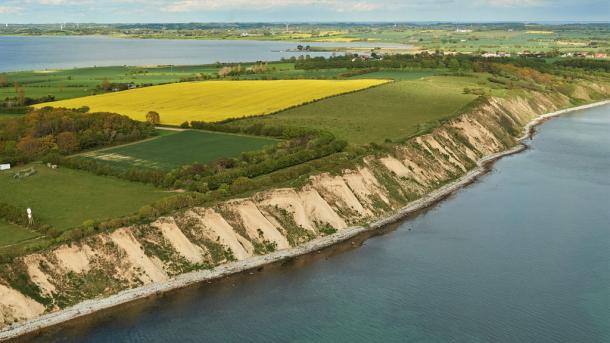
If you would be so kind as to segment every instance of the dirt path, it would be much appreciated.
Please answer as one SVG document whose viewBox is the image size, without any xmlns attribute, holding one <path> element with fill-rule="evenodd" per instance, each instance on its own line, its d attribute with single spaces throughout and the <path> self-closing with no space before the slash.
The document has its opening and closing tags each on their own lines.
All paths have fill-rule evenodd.
<svg viewBox="0 0 610 343">
<path fill-rule="evenodd" d="M 155 128 L 159 130 L 174 131 L 180 132 L 182 131 L 186 131 L 187 129 L 175 127 L 166 127 L 156 126 Z"/>
<path fill-rule="evenodd" d="M 34 241 L 47 237 L 46 235 L 41 235 L 39 236 L 21 241 L 12 244 L 0 246 L 0 250 L 5 248 L 9 248 L 15 246 L 25 243 L 31 242 Z M 31 230 L 27 229 L 33 233 L 38 234 L 40 234 L 38 232 Z"/>
<path fill-rule="evenodd" d="M 122 147 L 138 144 L 154 140 L 155 140 L 165 136 L 162 135 L 157 135 L 159 136 L 155 136 L 141 140 L 136 141 L 123 144 L 110 146 L 98 149 L 91 150 L 80 152 L 76 154 L 70 155 L 70 157 L 75 156 L 79 156 L 94 152 L 100 152 Z M 184 129 L 180 129 L 164 128 L 157 127 L 155 128 L 160 130 L 175 131 L 184 131 Z"/>
</svg>

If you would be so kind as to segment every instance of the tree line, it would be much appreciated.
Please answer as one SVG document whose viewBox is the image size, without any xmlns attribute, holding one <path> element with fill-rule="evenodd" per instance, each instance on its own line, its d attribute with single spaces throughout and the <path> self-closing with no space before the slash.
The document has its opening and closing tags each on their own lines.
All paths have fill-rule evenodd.
<svg viewBox="0 0 610 343">
<path fill-rule="evenodd" d="M 349 55 L 329 57 L 319 57 L 300 59 L 294 59 L 295 69 L 310 70 L 344 68 L 356 70 L 365 70 L 371 68 L 386 68 L 390 69 L 419 68 L 444 69 L 466 71 L 490 71 L 486 66 L 501 64 L 506 64 L 518 67 L 534 69 L 540 72 L 564 75 L 565 67 L 578 68 L 590 71 L 605 72 L 610 72 L 610 61 L 598 59 L 569 58 L 553 61 L 552 57 L 556 57 L 551 53 L 533 56 L 524 55 L 515 57 L 503 57 L 487 58 L 475 55 L 457 54 L 429 53 L 425 52 L 418 54 L 407 54 L 385 55 L 380 59 L 363 58 L 357 55 Z"/>
<path fill-rule="evenodd" d="M 208 129 L 212 128 L 217 131 L 263 135 L 286 139 L 276 144 L 260 150 L 243 152 L 239 157 L 231 158 L 222 158 L 206 163 L 196 163 L 169 170 L 138 167 L 126 168 L 115 167 L 108 164 L 91 158 L 78 156 L 68 157 L 53 155 L 46 161 L 75 169 L 85 170 L 99 175 L 113 176 L 131 181 L 142 182 L 168 189 L 182 189 L 202 193 L 207 193 L 211 191 L 219 191 L 224 195 L 241 193 L 258 187 L 255 180 L 256 177 L 333 154 L 344 150 L 347 145 L 346 141 L 336 139 L 332 133 L 302 128 L 269 126 L 262 124 L 255 124 L 248 126 L 229 126 L 200 122 L 193 122 L 191 127 L 197 129 Z"/>
<path fill-rule="evenodd" d="M 41 109 L 31 111 L 23 116 L 0 121 L 0 161 L 7 163 L 23 163 L 44 157 L 49 154 L 57 154 L 66 155 L 82 150 L 134 141 L 148 137 L 155 134 L 154 126 L 150 123 L 136 121 L 119 114 L 102 112 L 96 113 L 85 113 L 88 109 L 76 110 L 46 107 Z"/>
<path fill-rule="evenodd" d="M 431 68 L 436 69 L 443 68 L 467 70 L 472 70 L 473 57 L 465 55 L 449 55 L 421 53 L 416 55 L 408 54 L 385 55 L 382 59 L 374 58 L 364 58 L 358 55 L 350 55 L 330 57 L 315 57 L 295 60 L 295 69 L 310 70 L 344 68 L 353 69 L 382 68 Z"/>
<path fill-rule="evenodd" d="M 554 62 L 554 64 L 560 66 L 565 67 L 578 68 L 590 71 L 601 71 L 606 73 L 610 72 L 610 60 L 602 60 L 578 58 L 579 59 L 565 59 Z"/>
</svg>

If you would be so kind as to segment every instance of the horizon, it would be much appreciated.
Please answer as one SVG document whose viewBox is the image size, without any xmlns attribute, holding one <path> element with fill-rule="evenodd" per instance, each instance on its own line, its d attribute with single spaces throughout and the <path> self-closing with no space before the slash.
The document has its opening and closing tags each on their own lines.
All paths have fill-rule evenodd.
<svg viewBox="0 0 610 343">
<path fill-rule="evenodd" d="M 135 25 L 140 24 L 144 25 L 165 24 L 259 24 L 282 25 L 288 24 L 295 25 L 315 25 L 328 24 L 326 25 L 337 24 L 347 25 L 349 24 L 356 25 L 360 24 L 367 25 L 379 24 L 380 25 L 389 25 L 393 24 L 402 25 L 418 25 L 459 24 L 465 25 L 474 24 L 478 25 L 483 24 L 513 24 L 536 25 L 566 25 L 589 24 L 610 24 L 610 20 L 525 20 L 519 21 L 501 20 L 479 21 L 454 21 L 434 20 L 392 21 L 371 20 L 367 21 L 149 21 L 117 22 L 97 22 L 75 21 L 45 22 L 36 23 L 30 22 L 0 23 L 7 25 L 49 25 L 72 24 L 87 25 L 85 24 L 108 25 Z"/>
<path fill-rule="evenodd" d="M 35 0 L 29 1 L 5 0 L 0 2 L 0 23 L 26 25 L 64 23 L 91 23 L 110 24 L 133 23 L 277 23 L 387 22 L 443 22 L 476 23 L 511 22 L 555 22 L 582 23 L 586 22 L 607 23 L 610 4 L 604 0 L 585 0 L 577 2 L 570 0 L 434 0 L 423 3 L 415 1 L 379 0 L 265 0 L 250 1 L 240 0 L 132 0 L 124 2 L 113 0 Z"/>
</svg>

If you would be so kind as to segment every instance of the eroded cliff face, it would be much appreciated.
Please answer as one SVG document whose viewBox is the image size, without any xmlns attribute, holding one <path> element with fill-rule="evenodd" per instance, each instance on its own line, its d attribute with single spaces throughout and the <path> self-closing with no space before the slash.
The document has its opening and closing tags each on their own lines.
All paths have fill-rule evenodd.
<svg viewBox="0 0 610 343">
<path fill-rule="evenodd" d="M 356 225 L 362 225 L 395 212 L 411 201 L 461 176 L 476 166 L 476 161 L 482 157 L 508 149 L 516 144 L 525 124 L 540 114 L 571 106 L 566 96 L 536 94 L 527 97 L 493 98 L 477 108 L 446 123 L 429 134 L 417 137 L 398 147 L 391 153 L 381 156 L 370 156 L 339 175 L 322 174 L 311 177 L 308 184 L 300 189 L 277 189 L 258 193 L 249 198 L 231 200 L 209 208 L 192 208 L 170 217 L 160 218 L 154 223 L 129 227 L 87 238 L 80 242 L 20 258 L 14 264 L 13 269 L 25 271 L 28 280 L 18 282 L 28 290 L 20 292 L 10 285 L 18 283 L 12 279 L 0 280 L 0 324 L 5 325 L 78 303 L 83 300 L 111 295 L 124 289 L 167 280 L 181 273 L 207 268 L 280 249 L 287 249 L 324 235 Z"/>
</svg>

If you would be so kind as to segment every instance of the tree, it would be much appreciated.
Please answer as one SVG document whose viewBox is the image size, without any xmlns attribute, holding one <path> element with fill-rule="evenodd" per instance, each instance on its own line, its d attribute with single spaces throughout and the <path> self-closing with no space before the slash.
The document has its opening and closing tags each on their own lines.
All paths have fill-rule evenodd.
<svg viewBox="0 0 610 343">
<path fill-rule="evenodd" d="M 29 112 L 23 116 L 3 120 L 0 126 L 0 160 L 10 160 L 17 163 L 21 157 L 26 160 L 30 157 L 40 156 L 55 150 L 62 153 L 70 153 L 82 149 L 91 148 L 102 145 L 114 144 L 136 140 L 151 136 L 154 132 L 154 124 L 132 120 L 118 114 L 98 112 L 86 114 L 81 111 L 47 107 Z M 18 141 L 20 146 L 15 146 Z"/>
<path fill-rule="evenodd" d="M 452 70 L 458 70 L 460 67 L 459 61 L 455 58 L 450 58 L 447 64 L 447 67 Z"/>
<path fill-rule="evenodd" d="M 155 111 L 149 111 L 146 115 L 146 120 L 151 123 L 156 125 L 160 123 L 160 114 Z"/>
<path fill-rule="evenodd" d="M 226 66 L 222 68 L 218 71 L 218 76 L 221 77 L 225 77 L 231 73 L 231 68 Z"/>
<path fill-rule="evenodd" d="M 36 138 L 30 136 L 26 136 L 19 141 L 16 146 L 17 150 L 24 155 L 29 158 L 33 157 L 38 154 L 41 149 L 41 145 L 40 141 Z"/>
<path fill-rule="evenodd" d="M 239 177 L 231 184 L 230 189 L 233 194 L 237 194 L 245 192 L 255 188 L 256 184 L 251 179 L 241 176 L 243 177 Z"/>
<path fill-rule="evenodd" d="M 102 82 L 101 86 L 104 91 L 110 91 L 112 86 L 108 79 L 104 79 Z"/>
<path fill-rule="evenodd" d="M 19 83 L 20 82 L 15 81 L 14 83 L 15 93 L 17 94 L 18 104 L 22 106 L 24 105 L 25 101 L 25 95 L 24 90 Z"/>
<path fill-rule="evenodd" d="M 78 138 L 74 132 L 62 132 L 56 136 L 56 140 L 59 151 L 64 154 L 68 154 L 73 152 L 77 150 L 79 146 Z"/>
<path fill-rule="evenodd" d="M 4 74 L 0 74 L 0 87 L 5 87 L 9 85 L 9 82 L 7 78 Z"/>
</svg>

